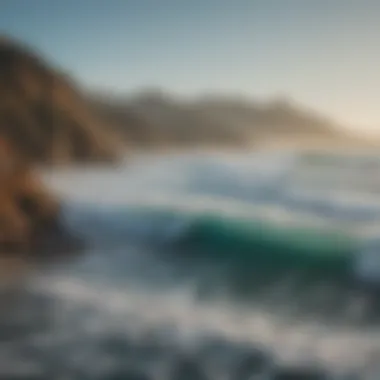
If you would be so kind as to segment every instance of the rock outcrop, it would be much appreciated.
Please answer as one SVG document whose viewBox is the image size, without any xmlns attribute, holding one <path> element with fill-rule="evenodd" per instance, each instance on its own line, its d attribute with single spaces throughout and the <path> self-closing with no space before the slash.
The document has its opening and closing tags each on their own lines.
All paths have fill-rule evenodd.
<svg viewBox="0 0 380 380">
<path fill-rule="evenodd" d="M 28 252 L 41 251 L 42 247 L 46 246 L 46 242 L 59 237 L 61 245 L 63 240 L 74 242 L 59 224 L 60 205 L 59 200 L 52 195 L 39 179 L 37 174 L 33 169 L 8 141 L 3 138 L 0 141 L 0 253 Z"/>
<path fill-rule="evenodd" d="M 112 139 L 111 131 L 106 129 L 95 115 L 93 111 L 69 77 L 56 70 L 22 44 L 9 38 L 0 36 L 0 136 L 6 136 L 31 162 L 46 163 L 66 163 L 82 161 L 113 161 L 117 156 L 117 148 L 116 139 Z"/>
</svg>

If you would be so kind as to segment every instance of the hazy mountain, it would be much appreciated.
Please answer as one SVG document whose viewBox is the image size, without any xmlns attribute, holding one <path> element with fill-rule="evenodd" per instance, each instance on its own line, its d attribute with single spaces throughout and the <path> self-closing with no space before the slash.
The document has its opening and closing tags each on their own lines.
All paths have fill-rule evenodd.
<svg viewBox="0 0 380 380">
<path fill-rule="evenodd" d="M 94 104 L 99 116 L 123 134 L 126 140 L 140 145 L 177 145 L 181 146 L 196 145 L 251 145 L 258 141 L 270 136 L 293 136 L 321 137 L 334 139 L 343 137 L 335 123 L 321 116 L 296 106 L 285 100 L 277 100 L 267 103 L 256 103 L 243 98 L 217 95 L 200 97 L 193 99 L 188 99 L 172 96 L 161 91 L 152 90 L 125 96 L 103 96 L 98 93 L 90 95 L 91 100 Z"/>
</svg>

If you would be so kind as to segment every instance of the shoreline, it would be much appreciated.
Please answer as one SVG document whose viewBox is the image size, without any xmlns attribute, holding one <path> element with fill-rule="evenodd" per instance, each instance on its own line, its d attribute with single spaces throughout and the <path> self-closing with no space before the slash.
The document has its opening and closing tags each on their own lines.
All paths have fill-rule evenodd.
<svg viewBox="0 0 380 380">
<path fill-rule="evenodd" d="M 233 155 L 262 153 L 305 154 L 311 153 L 322 154 L 352 155 L 360 154 L 380 156 L 380 146 L 371 146 L 360 144 L 355 144 L 344 146 L 323 144 L 285 144 L 280 142 L 278 143 L 273 143 L 256 146 L 238 147 L 229 146 L 223 147 L 218 146 L 196 147 L 173 147 L 133 148 L 126 148 L 122 159 L 113 163 L 99 161 L 79 162 L 70 162 L 58 164 L 42 164 L 36 165 L 37 171 L 49 172 L 62 169 L 74 169 L 76 170 L 96 167 L 100 169 L 116 168 L 128 163 L 129 159 L 134 159 L 139 157 L 160 156 L 170 156 L 191 154 L 212 155 L 229 154 Z"/>
</svg>

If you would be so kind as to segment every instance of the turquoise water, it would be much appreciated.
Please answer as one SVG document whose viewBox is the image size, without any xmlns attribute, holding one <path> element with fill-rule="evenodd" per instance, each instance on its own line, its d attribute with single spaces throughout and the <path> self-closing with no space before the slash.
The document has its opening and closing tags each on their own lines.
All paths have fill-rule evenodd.
<svg viewBox="0 0 380 380">
<path fill-rule="evenodd" d="M 359 371 L 364 379 L 364 369 L 375 371 L 374 362 L 380 346 L 379 310 L 373 291 L 360 287 L 363 271 L 355 271 L 363 244 L 376 227 L 377 204 L 361 204 L 344 193 L 345 202 L 335 202 L 336 194 L 296 194 L 286 188 L 286 171 L 294 158 L 286 155 L 189 155 L 145 156 L 113 170 L 89 167 L 45 173 L 47 183 L 61 193 L 65 203 L 63 219 L 67 226 L 85 238 L 89 245 L 80 255 L 53 265 L 29 280 L 27 293 L 21 293 L 14 306 L 7 309 L 2 322 L 4 352 L 0 352 L 1 363 L 28 363 L 29 371 L 52 378 L 58 373 L 74 379 L 186 379 L 185 374 L 193 379 L 275 379 L 299 377 L 281 377 L 291 366 L 310 370 L 303 378 L 312 379 L 320 369 L 329 373 L 315 378 L 334 378 Z"/>
</svg>

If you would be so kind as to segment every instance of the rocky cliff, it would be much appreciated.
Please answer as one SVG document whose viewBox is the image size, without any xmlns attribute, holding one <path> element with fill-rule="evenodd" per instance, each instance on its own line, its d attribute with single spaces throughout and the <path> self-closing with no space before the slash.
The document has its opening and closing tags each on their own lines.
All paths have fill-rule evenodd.
<svg viewBox="0 0 380 380">
<path fill-rule="evenodd" d="M 55 69 L 24 45 L 3 36 L 0 40 L 0 136 L 6 136 L 31 162 L 56 163 L 65 163 L 83 161 L 95 161 L 112 160 L 117 156 L 115 139 L 113 141 L 110 131 L 105 129 L 94 115 L 87 103 L 81 96 L 80 92 L 67 76 Z"/>
<path fill-rule="evenodd" d="M 43 253 L 45 247 L 52 250 L 53 246 L 66 245 L 74 243 L 74 238 L 69 236 L 59 222 L 60 201 L 51 194 L 39 179 L 37 174 L 25 159 L 10 142 L 1 137 L 0 142 L 0 253 L 26 253 L 36 252 Z"/>
</svg>

